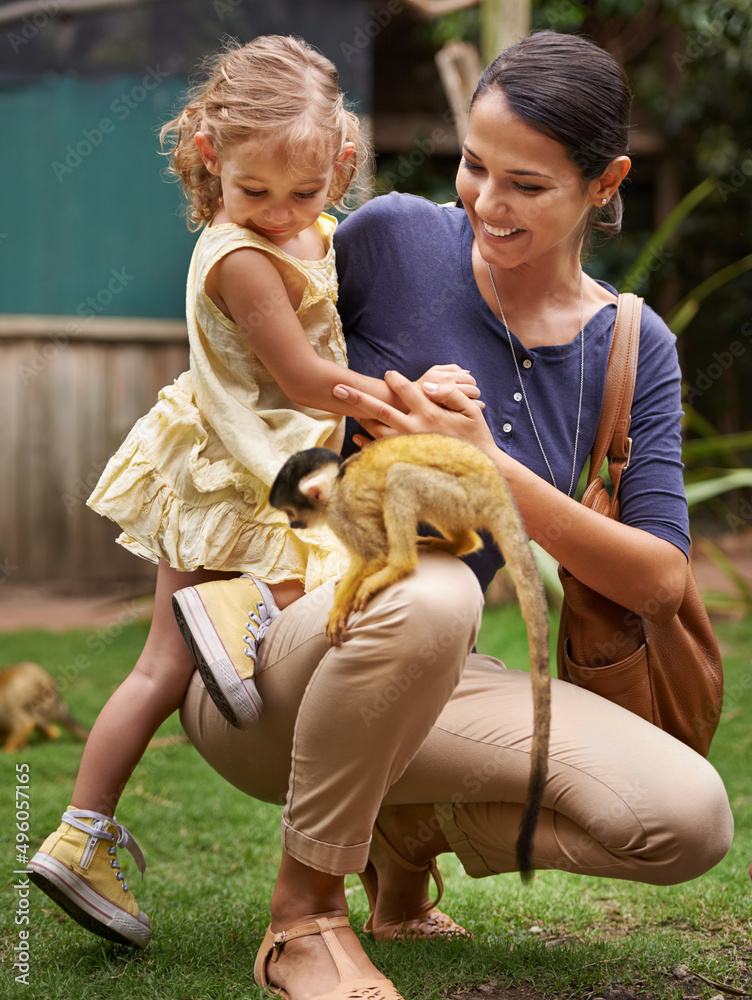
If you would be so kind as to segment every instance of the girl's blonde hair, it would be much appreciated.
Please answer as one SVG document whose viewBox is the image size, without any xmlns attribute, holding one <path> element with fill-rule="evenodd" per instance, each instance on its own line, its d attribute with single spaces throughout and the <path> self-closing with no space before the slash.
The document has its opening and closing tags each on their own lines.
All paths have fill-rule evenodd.
<svg viewBox="0 0 752 1000">
<path fill-rule="evenodd" d="M 219 157 L 226 146 L 252 138 L 284 148 L 291 162 L 302 147 L 308 156 L 320 156 L 322 161 L 334 161 L 346 142 L 355 142 L 356 149 L 335 174 L 327 198 L 329 205 L 346 210 L 344 198 L 369 155 L 356 115 L 345 107 L 344 96 L 338 86 L 338 73 L 333 63 L 301 39 L 290 36 L 272 35 L 259 37 L 242 46 L 235 45 L 207 60 L 208 79 L 195 87 L 184 110 L 160 130 L 162 145 L 171 162 L 168 173 L 180 180 L 188 200 L 186 214 L 189 228 L 195 230 L 213 218 L 221 203 L 220 178 L 207 171 L 195 143 L 196 132 L 206 133 Z"/>
</svg>

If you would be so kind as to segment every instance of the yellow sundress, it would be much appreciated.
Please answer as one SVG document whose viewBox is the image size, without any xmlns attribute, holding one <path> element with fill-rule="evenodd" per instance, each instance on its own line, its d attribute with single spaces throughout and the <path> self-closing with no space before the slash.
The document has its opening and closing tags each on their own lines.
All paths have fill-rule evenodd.
<svg viewBox="0 0 752 1000">
<path fill-rule="evenodd" d="M 308 591 L 341 571 L 344 565 L 340 543 L 327 529 L 309 529 L 300 534 L 291 529 L 284 514 L 268 505 L 268 494 L 275 475 L 287 457 L 301 449 L 320 446 L 340 451 L 344 430 L 344 417 L 297 405 L 288 399 L 255 355 L 235 323 L 228 319 L 206 294 L 205 283 L 210 270 L 225 254 L 248 246 L 274 257 L 282 274 L 288 269 L 304 276 L 308 284 L 296 314 L 318 355 L 346 367 L 346 349 L 336 305 L 337 287 L 332 237 L 337 221 L 324 213 L 317 222 L 328 250 L 321 260 L 303 260 L 290 256 L 260 235 L 231 223 L 205 227 L 194 249 L 187 282 L 187 317 L 191 369 L 159 393 L 158 402 L 134 427 L 107 465 L 87 505 L 119 524 L 123 531 L 116 541 L 139 556 L 156 563 L 161 558 L 178 570 L 209 569 L 249 572 L 270 584 L 298 578 Z M 274 306 L 274 302 L 259 304 L 259 319 Z"/>
</svg>

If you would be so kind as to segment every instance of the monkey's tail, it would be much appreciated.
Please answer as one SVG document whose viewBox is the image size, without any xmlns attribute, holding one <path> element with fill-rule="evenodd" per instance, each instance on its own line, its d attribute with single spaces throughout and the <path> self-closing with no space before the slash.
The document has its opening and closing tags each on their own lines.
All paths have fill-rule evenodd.
<svg viewBox="0 0 752 1000">
<path fill-rule="evenodd" d="M 534 708 L 534 725 L 531 755 L 528 793 L 521 820 L 516 847 L 518 865 L 523 882 L 531 882 L 533 875 L 533 848 L 534 836 L 541 809 L 547 778 L 550 729 L 550 676 L 548 642 L 545 651 L 536 649 L 536 645 L 528 631 L 528 639 L 531 644 L 531 668 Z"/>
<path fill-rule="evenodd" d="M 550 677 L 549 623 L 546 598 L 542 580 L 519 515 L 515 510 L 509 514 L 518 521 L 513 527 L 505 516 L 504 532 L 497 536 L 514 582 L 522 615 L 526 625 L 529 653 L 533 708 L 533 731 L 528 792 L 521 820 L 516 846 L 517 861 L 523 881 L 530 882 L 533 872 L 533 843 L 547 778 L 551 711 Z"/>
<path fill-rule="evenodd" d="M 548 619 L 544 604 L 545 627 L 542 623 L 541 616 L 529 617 L 524 611 L 527 627 L 533 700 L 533 732 L 528 793 L 521 820 L 516 847 L 517 859 L 522 879 L 526 882 L 531 881 L 533 872 L 532 854 L 534 835 L 540 812 L 547 779 L 550 730 L 550 664 Z"/>
</svg>

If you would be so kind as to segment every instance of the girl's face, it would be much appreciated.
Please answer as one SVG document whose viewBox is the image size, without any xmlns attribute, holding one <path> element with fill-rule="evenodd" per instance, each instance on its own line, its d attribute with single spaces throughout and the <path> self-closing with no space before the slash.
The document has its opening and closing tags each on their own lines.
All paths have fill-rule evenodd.
<svg viewBox="0 0 752 1000">
<path fill-rule="evenodd" d="M 349 143 L 336 162 L 322 164 L 320 157 L 302 155 L 291 160 L 286 150 L 269 144 L 261 145 L 254 140 L 236 143 L 225 148 L 218 157 L 209 140 L 203 133 L 197 133 L 196 143 L 207 169 L 220 178 L 224 212 L 231 222 L 260 234 L 277 246 L 283 246 L 314 224 L 326 205 L 328 193 L 335 173 L 352 152 Z"/>
<path fill-rule="evenodd" d="M 472 109 L 456 185 L 470 221 L 481 258 L 499 268 L 511 268 L 553 255 L 579 253 L 579 236 L 584 219 L 593 204 L 600 205 L 602 197 L 611 195 L 614 191 L 602 189 L 601 179 L 585 182 L 578 167 L 569 160 L 562 144 L 530 127 L 511 111 L 502 93 L 489 91 L 477 100 Z"/>
</svg>

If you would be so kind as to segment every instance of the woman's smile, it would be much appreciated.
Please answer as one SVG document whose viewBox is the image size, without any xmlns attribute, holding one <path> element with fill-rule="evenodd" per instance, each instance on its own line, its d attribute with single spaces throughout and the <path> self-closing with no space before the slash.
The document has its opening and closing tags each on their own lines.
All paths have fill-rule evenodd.
<svg viewBox="0 0 752 1000">
<path fill-rule="evenodd" d="M 508 239 L 513 236 L 517 236 L 525 231 L 521 228 L 511 227 L 503 228 L 494 226 L 490 223 L 480 219 L 480 223 L 487 235 L 492 238 Z"/>
</svg>

